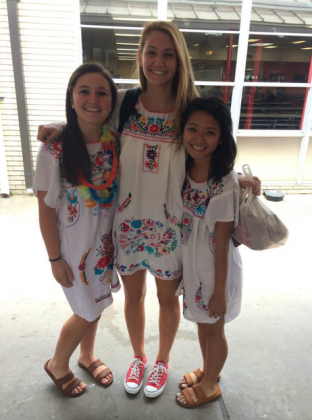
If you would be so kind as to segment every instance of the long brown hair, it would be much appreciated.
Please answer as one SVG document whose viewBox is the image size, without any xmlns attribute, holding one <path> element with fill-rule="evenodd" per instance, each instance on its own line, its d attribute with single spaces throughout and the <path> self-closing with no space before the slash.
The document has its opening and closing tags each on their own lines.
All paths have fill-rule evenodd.
<svg viewBox="0 0 312 420">
<path fill-rule="evenodd" d="M 67 88 L 66 97 L 66 109 L 67 125 L 63 132 L 62 139 L 63 161 L 63 169 L 66 179 L 73 185 L 79 185 L 79 176 L 80 176 L 89 181 L 91 177 L 90 158 L 80 129 L 78 124 L 76 111 L 72 107 L 72 92 L 79 78 L 87 73 L 99 73 L 109 84 L 111 92 L 111 111 L 108 117 L 109 119 L 112 114 L 116 102 L 117 94 L 116 87 L 110 75 L 100 64 L 94 63 L 85 63 L 77 68 L 70 77 Z"/>
<path fill-rule="evenodd" d="M 178 27 L 170 22 L 160 21 L 155 21 L 145 24 L 141 35 L 139 49 L 142 53 L 143 50 L 149 35 L 155 31 L 160 31 L 167 34 L 172 38 L 175 48 L 178 60 L 178 69 L 174 78 L 172 87 L 175 98 L 175 110 L 176 114 L 175 119 L 175 136 L 179 139 L 180 129 L 181 115 L 189 102 L 199 96 L 194 81 L 194 76 L 185 40 Z M 143 90 L 147 90 L 147 81 L 142 68 L 139 64 L 139 60 L 137 60 L 137 71 L 141 86 Z"/>
</svg>

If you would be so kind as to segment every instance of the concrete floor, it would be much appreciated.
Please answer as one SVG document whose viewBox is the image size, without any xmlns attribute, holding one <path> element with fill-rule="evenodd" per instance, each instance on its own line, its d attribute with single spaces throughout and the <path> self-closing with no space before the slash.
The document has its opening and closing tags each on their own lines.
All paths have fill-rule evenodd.
<svg viewBox="0 0 312 420">
<path fill-rule="evenodd" d="M 282 203 L 265 203 L 273 208 L 289 228 L 290 236 L 286 247 L 260 252 L 253 252 L 241 246 L 244 265 L 244 292 L 242 314 L 226 327 L 229 346 L 229 356 L 220 381 L 223 397 L 218 401 L 194 410 L 181 409 L 174 401 L 180 375 L 202 365 L 195 325 L 182 319 L 179 331 L 171 355 L 169 379 L 164 393 L 154 400 L 145 398 L 142 391 L 137 396 L 130 396 L 123 391 L 124 376 L 132 355 L 123 314 L 123 291 L 115 295 L 115 302 L 102 316 L 96 345 L 98 357 L 103 359 L 113 370 L 115 377 L 113 385 L 107 389 L 94 385 L 90 377 L 76 365 L 77 351 L 73 356 L 71 366 L 74 372 L 88 384 L 87 394 L 77 399 L 64 398 L 43 370 L 43 364 L 52 354 L 60 329 L 70 312 L 62 291 L 52 277 L 38 226 L 36 197 L 28 196 L 14 196 L 8 199 L 0 198 L 1 271 L 0 320 L 1 343 L 0 350 L 0 370 L 2 385 L 0 401 L 0 419 L 5 420 L 33 420 L 52 419 L 79 420 L 121 419 L 130 420 L 139 418 L 160 419 L 177 419 L 226 420 L 312 420 L 311 390 L 312 386 L 312 284 L 311 280 L 312 258 L 310 239 L 312 235 L 312 195 L 293 196 L 287 195 Z M 158 310 L 154 283 L 150 278 L 147 301 L 146 347 L 151 369 L 157 351 L 158 330 L 157 323 Z"/>
</svg>

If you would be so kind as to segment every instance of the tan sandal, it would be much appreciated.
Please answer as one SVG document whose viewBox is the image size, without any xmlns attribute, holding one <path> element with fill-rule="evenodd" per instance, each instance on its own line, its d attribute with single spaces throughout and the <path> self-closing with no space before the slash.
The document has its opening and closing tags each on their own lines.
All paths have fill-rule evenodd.
<svg viewBox="0 0 312 420">
<path fill-rule="evenodd" d="M 93 374 L 93 371 L 100 366 L 104 365 L 104 363 L 99 359 L 98 359 L 92 363 L 87 367 L 80 362 L 78 362 L 79 367 L 87 371 L 98 384 L 104 387 L 107 387 L 111 385 L 113 381 L 113 376 L 111 379 L 107 384 L 102 383 L 101 380 L 106 377 L 109 373 L 112 373 L 110 369 L 108 367 L 97 374 L 96 378 Z"/>
<path fill-rule="evenodd" d="M 64 377 L 57 379 L 55 377 L 48 367 L 48 365 L 51 359 L 50 359 L 45 363 L 44 368 L 47 373 L 53 381 L 59 390 L 66 396 L 72 398 L 78 397 L 84 393 L 86 389 L 82 389 L 79 393 L 73 393 L 72 391 L 78 386 L 79 386 L 82 381 L 74 376 L 75 375 L 71 372 L 64 376 Z M 70 383 L 64 390 L 62 386 L 63 385 L 69 381 L 74 378 L 76 379 Z"/>
<path fill-rule="evenodd" d="M 221 395 L 221 390 L 218 386 L 217 392 L 211 396 L 210 397 L 206 397 L 200 385 L 196 384 L 192 387 L 198 399 L 195 403 L 190 393 L 189 388 L 185 388 L 182 392 L 182 393 L 185 398 L 187 402 L 185 404 L 180 401 L 178 395 L 176 399 L 176 400 L 179 405 L 185 408 L 194 408 L 207 403 L 212 402 L 218 399 Z"/>
<path fill-rule="evenodd" d="M 186 384 L 182 384 L 180 379 L 179 386 L 181 390 L 183 390 L 187 388 L 191 387 L 198 383 L 202 380 L 204 375 L 203 371 L 199 368 L 196 368 L 192 373 L 194 373 L 196 376 L 195 382 L 192 378 L 191 373 L 189 373 L 185 374 L 182 379 L 184 378 L 186 382 Z M 221 376 L 219 373 L 217 381 L 219 382 Z M 185 385 L 187 386 L 182 386 Z"/>
</svg>

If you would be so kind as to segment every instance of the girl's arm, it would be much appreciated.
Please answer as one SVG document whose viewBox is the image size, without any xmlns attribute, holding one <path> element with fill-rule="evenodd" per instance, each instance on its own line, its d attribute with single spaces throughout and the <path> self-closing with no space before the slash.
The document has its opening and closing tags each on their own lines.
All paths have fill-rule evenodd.
<svg viewBox="0 0 312 420">
<path fill-rule="evenodd" d="M 60 137 L 66 125 L 65 123 L 61 122 L 55 122 L 57 123 L 52 123 L 43 125 L 39 125 L 38 130 L 37 139 L 41 141 L 42 142 L 55 140 L 53 139 Z"/>
<path fill-rule="evenodd" d="M 46 205 L 44 199 L 47 193 L 46 191 L 38 191 L 39 215 L 39 220 L 42 236 L 45 243 L 49 259 L 51 260 L 56 259 L 60 256 L 60 244 L 57 226 L 56 210 Z M 71 269 L 65 260 L 61 259 L 51 263 L 51 267 L 53 275 L 58 282 L 63 286 L 68 288 L 73 286 L 72 282 L 74 279 Z"/>
<path fill-rule="evenodd" d="M 215 225 L 216 251 L 215 258 L 215 290 L 208 304 L 209 312 L 209 316 L 215 318 L 224 316 L 227 313 L 225 291 L 228 266 L 228 251 L 229 241 L 231 237 L 234 225 L 234 221 L 230 222 L 217 222 Z"/>
</svg>

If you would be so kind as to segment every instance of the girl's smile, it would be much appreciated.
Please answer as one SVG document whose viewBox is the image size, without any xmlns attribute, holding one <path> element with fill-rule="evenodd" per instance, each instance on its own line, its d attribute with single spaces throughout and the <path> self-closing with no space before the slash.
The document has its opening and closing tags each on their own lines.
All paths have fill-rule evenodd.
<svg viewBox="0 0 312 420">
<path fill-rule="evenodd" d="M 196 162 L 197 161 L 210 162 L 211 156 L 218 146 L 220 142 L 221 130 L 219 124 L 212 115 L 205 111 L 198 110 L 191 115 L 185 126 L 183 134 L 183 142 L 186 150 Z"/>
<path fill-rule="evenodd" d="M 190 146 L 192 147 L 196 150 L 206 150 L 206 148 L 204 147 L 196 146 L 193 144 Z"/>
<path fill-rule="evenodd" d="M 80 128 L 83 132 L 83 128 L 86 124 L 100 126 L 105 122 L 109 115 L 111 108 L 111 90 L 108 81 L 103 76 L 98 73 L 86 73 L 79 78 L 73 90 L 72 97 L 72 107 L 74 108 L 77 115 L 77 120 Z"/>
<path fill-rule="evenodd" d="M 153 31 L 149 36 L 144 46 L 143 50 L 138 52 L 139 63 L 142 68 L 147 81 L 153 85 L 158 85 L 171 84 L 176 73 L 178 65 L 178 61 L 174 43 L 171 37 L 167 33 L 160 31 Z"/>
</svg>

